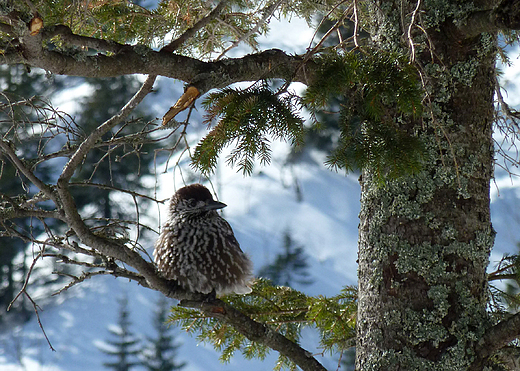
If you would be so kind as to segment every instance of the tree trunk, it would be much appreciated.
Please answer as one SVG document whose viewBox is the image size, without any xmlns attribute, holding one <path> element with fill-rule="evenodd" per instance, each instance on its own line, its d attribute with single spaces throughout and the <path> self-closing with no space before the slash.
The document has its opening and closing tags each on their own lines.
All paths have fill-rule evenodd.
<svg viewBox="0 0 520 371">
<path fill-rule="evenodd" d="M 412 34 L 415 45 L 415 56 L 427 85 L 431 105 L 422 125 L 409 128 L 425 142 L 427 157 L 425 168 L 418 174 L 380 186 L 370 174 L 364 171 L 361 182 L 362 191 L 360 216 L 358 337 L 356 368 L 362 370 L 467 370 L 475 356 L 474 345 L 491 323 L 486 313 L 487 293 L 486 269 L 494 235 L 490 220 L 489 187 L 493 169 L 492 125 L 494 116 L 493 97 L 494 92 L 496 35 L 484 34 L 468 39 L 455 26 L 466 14 L 462 11 L 455 12 L 449 4 L 435 14 L 427 8 L 421 15 L 423 23 L 430 22 L 426 37 L 422 31 Z M 378 47 L 395 50 L 403 47 L 410 21 L 417 2 L 377 1 L 372 11 L 372 36 Z"/>
</svg>

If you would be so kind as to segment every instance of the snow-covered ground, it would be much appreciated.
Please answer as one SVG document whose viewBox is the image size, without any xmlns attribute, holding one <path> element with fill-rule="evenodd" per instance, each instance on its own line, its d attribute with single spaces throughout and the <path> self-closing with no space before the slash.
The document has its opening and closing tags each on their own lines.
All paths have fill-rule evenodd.
<svg viewBox="0 0 520 371">
<path fill-rule="evenodd" d="M 221 163 L 213 184 L 220 200 L 228 204 L 223 214 L 231 224 L 244 251 L 250 255 L 257 269 L 269 262 L 281 251 L 283 234 L 288 230 L 297 244 L 304 246 L 308 259 L 313 284 L 309 286 L 294 286 L 309 294 L 335 295 L 345 285 L 356 284 L 357 233 L 360 191 L 356 176 L 339 174 L 327 169 L 318 153 L 311 153 L 306 161 L 296 164 L 286 164 L 285 157 L 289 148 L 285 143 L 273 143 L 273 158 L 271 166 L 255 168 L 253 177 L 246 177 Z M 151 327 L 153 310 L 159 294 L 125 280 L 108 277 L 97 277 L 62 294 L 58 301 L 47 301 L 40 313 L 42 323 L 56 352 L 50 350 L 37 323 L 36 318 L 8 333 L 0 334 L 0 371 L 64 371 L 79 370 L 90 371 L 103 369 L 102 363 L 111 360 L 95 346 L 109 337 L 107 327 L 117 321 L 118 309 L 117 299 L 124 295 L 128 296 L 131 330 L 142 338 L 153 335 Z M 491 260 L 496 262 L 506 252 L 515 253 L 520 219 L 520 187 L 504 171 L 496 170 L 496 187 L 492 187 L 492 214 L 494 227 L 497 232 L 496 244 Z M 176 329 L 177 341 L 183 343 L 177 361 L 187 361 L 186 371 L 209 370 L 267 370 L 272 368 L 277 355 L 273 353 L 266 361 L 246 360 L 240 356 L 233 358 L 230 364 L 222 365 L 218 360 L 219 354 L 209 346 L 197 343 L 196 339 Z M 288 50 L 301 52 L 307 45 L 312 32 L 305 34 L 285 31 L 287 24 L 283 23 L 262 42 L 265 47 L 280 46 L 279 31 Z M 160 97 L 156 96 L 147 105 L 159 118 L 180 94 L 183 85 L 164 79 L 160 79 Z M 157 185 L 157 199 L 166 199 L 183 184 L 178 170 L 161 173 L 153 186 Z M 149 207 L 148 216 L 155 221 L 154 228 L 165 218 L 165 205 Z M 514 66 L 504 68 L 504 78 L 508 79 L 510 92 L 514 91 L 519 72 Z M 311 352 L 320 353 L 316 336 L 311 333 L 304 337 L 304 346 Z M 320 359 L 330 370 L 337 367 L 337 361 L 332 359 Z M 298 35 L 297 39 L 290 39 L 289 35 Z M 75 91 L 79 96 L 85 92 Z"/>
</svg>

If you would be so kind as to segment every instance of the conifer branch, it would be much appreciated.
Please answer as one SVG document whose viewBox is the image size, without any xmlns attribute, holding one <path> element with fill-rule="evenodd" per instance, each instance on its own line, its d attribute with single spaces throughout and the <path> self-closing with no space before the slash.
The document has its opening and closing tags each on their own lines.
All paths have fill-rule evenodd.
<svg viewBox="0 0 520 371">
<path fill-rule="evenodd" d="M 194 84 L 203 94 L 211 89 L 225 87 L 236 82 L 247 81 L 256 81 L 263 78 L 277 78 L 284 79 L 290 77 L 295 81 L 306 83 L 312 80 L 312 60 L 306 63 L 307 68 L 301 68 L 302 61 L 300 57 L 286 54 L 280 50 L 275 49 L 253 54 L 240 58 L 232 58 L 211 62 L 204 62 L 197 59 L 175 54 L 156 51 L 142 45 L 132 46 L 114 44 L 104 41 L 95 44 L 93 40 L 85 39 L 81 36 L 74 37 L 72 41 L 80 43 L 82 39 L 85 44 L 104 49 L 118 50 L 116 54 L 111 56 L 100 54 L 93 56 L 86 54 L 78 56 L 69 54 L 58 49 L 48 49 L 43 46 L 43 39 L 42 35 L 31 36 L 27 34 L 20 37 L 21 45 L 15 48 L 9 47 L 5 49 L 2 58 L 2 64 L 20 64 L 43 69 L 48 72 L 60 75 L 91 77 L 110 77 L 133 74 L 159 75 Z M 58 27 L 59 31 L 66 35 L 65 28 Z"/>
<path fill-rule="evenodd" d="M 180 305 L 193 308 L 201 309 L 207 316 L 218 319 L 232 326 L 251 341 L 263 344 L 268 347 L 277 351 L 288 358 L 305 371 L 322 371 L 327 370 L 310 353 L 282 335 L 266 326 L 251 319 L 240 311 L 218 299 L 211 302 L 189 301 L 190 300 L 181 301 Z"/>
</svg>

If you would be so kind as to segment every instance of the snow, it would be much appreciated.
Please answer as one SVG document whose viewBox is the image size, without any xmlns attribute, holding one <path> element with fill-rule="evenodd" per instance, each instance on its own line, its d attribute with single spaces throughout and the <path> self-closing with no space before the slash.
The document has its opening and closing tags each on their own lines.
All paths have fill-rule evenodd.
<svg viewBox="0 0 520 371">
<path fill-rule="evenodd" d="M 246 177 L 225 165 L 222 159 L 213 184 L 220 199 L 228 205 L 224 210 L 224 217 L 230 222 L 243 249 L 251 258 L 257 270 L 270 261 L 280 252 L 284 232 L 289 231 L 294 241 L 305 248 L 314 284 L 307 286 L 294 286 L 310 295 L 336 295 L 344 285 L 356 284 L 357 234 L 360 190 L 356 175 L 345 175 L 327 170 L 319 154 L 311 153 L 304 163 L 288 164 L 285 159 L 290 147 L 286 144 L 274 142 L 272 165 L 264 167 L 256 166 L 253 177 Z M 153 336 L 152 322 L 153 310 L 160 295 L 125 279 L 109 277 L 96 277 L 61 294 L 58 301 L 44 301 L 40 315 L 43 326 L 56 352 L 50 350 L 34 316 L 27 324 L 15 326 L 10 332 L 0 334 L 0 369 L 4 371 L 40 371 L 99 370 L 110 358 L 99 350 L 110 336 L 108 329 L 117 322 L 118 299 L 127 295 L 131 331 L 143 340 L 148 336 Z M 497 261 L 506 252 L 516 252 L 517 232 L 520 219 L 520 189 L 517 182 L 503 171 L 496 170 L 496 186 L 491 190 L 493 224 L 498 236 L 490 261 Z M 210 346 L 198 343 L 196 339 L 176 329 L 177 340 L 182 343 L 177 361 L 187 361 L 186 371 L 213 370 L 271 370 L 277 356 L 273 351 L 266 361 L 246 360 L 238 354 L 229 364 L 218 363 L 219 354 Z M 307 46 L 313 31 L 289 32 L 287 22 L 283 22 L 261 42 L 268 47 L 281 46 L 295 52 L 302 52 Z M 182 84 L 159 78 L 161 96 L 155 96 L 147 101 L 148 107 L 159 116 L 168 109 L 182 90 Z M 166 199 L 177 189 L 184 185 L 180 167 L 171 166 L 165 174 L 158 168 L 158 178 L 150 181 L 152 187 L 157 186 L 157 199 Z M 504 67 L 503 81 L 507 82 L 509 93 L 507 98 L 520 97 L 515 84 L 520 73 L 518 66 Z M 60 107 L 65 110 L 74 110 L 75 101 L 65 98 L 89 93 L 83 85 L 79 85 L 59 98 Z M 165 220 L 166 208 L 164 204 L 149 208 L 147 217 L 154 221 L 151 225 L 155 230 Z M 304 333 L 304 346 L 312 353 L 320 353 L 316 334 Z M 330 369 L 337 368 L 337 360 L 319 358 Z M 149 241 L 148 252 L 151 256 L 153 241 Z M 278 36 L 281 29 L 284 36 L 282 41 Z M 520 100 L 511 100 L 511 104 L 520 104 Z M 293 19 L 294 24 L 306 21 Z M 297 188 L 302 194 L 297 198 Z"/>
</svg>

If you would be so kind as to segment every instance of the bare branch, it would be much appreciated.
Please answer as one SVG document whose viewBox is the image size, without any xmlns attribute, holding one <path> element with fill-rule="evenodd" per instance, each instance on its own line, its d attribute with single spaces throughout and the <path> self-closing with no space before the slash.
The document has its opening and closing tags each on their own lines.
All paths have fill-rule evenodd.
<svg viewBox="0 0 520 371">
<path fill-rule="evenodd" d="M 73 183 L 68 183 L 72 186 L 89 187 L 95 187 L 95 188 L 111 190 L 120 192 L 128 194 L 134 197 L 137 197 L 149 200 L 155 202 L 159 203 L 163 203 L 166 201 L 164 200 L 158 200 L 155 198 L 139 193 L 121 188 L 118 187 L 101 184 L 87 182 L 81 183 L 75 182 L 71 182 Z"/>
<path fill-rule="evenodd" d="M 9 158 L 12 163 L 21 173 L 41 190 L 48 197 L 56 202 L 56 199 L 50 186 L 46 184 L 42 181 L 31 171 L 27 168 L 22 160 L 18 157 L 13 149 L 8 142 L 3 139 L 0 139 L 0 150 Z"/>
<path fill-rule="evenodd" d="M 107 132 L 122 121 L 128 117 L 135 108 L 152 89 L 154 83 L 157 75 L 149 75 L 140 89 L 118 113 L 95 129 L 80 145 L 63 170 L 58 183 L 62 185 L 70 180 L 75 170 L 83 161 L 85 157 L 95 143 Z"/>
<path fill-rule="evenodd" d="M 39 258 L 41 258 L 45 250 L 44 247 L 34 259 L 28 271 L 23 285 L 19 292 L 11 302 L 6 310 L 9 311 L 13 304 L 22 294 L 25 295 L 32 304 L 36 315 L 39 326 L 51 350 L 55 351 L 51 344 L 49 339 L 46 334 L 39 316 L 38 307 L 37 305 L 28 293 L 27 290 L 28 283 L 33 270 L 36 263 Z"/>
<path fill-rule="evenodd" d="M 29 217 L 44 218 L 52 218 L 61 220 L 65 221 L 63 217 L 59 212 L 55 211 L 51 211 L 40 209 L 10 208 L 12 209 L 0 209 L 0 221 L 12 219 Z"/>
<path fill-rule="evenodd" d="M 413 27 L 415 24 L 416 17 L 421 5 L 421 0 L 418 0 L 415 8 L 412 14 L 409 26 L 408 27 L 407 34 L 408 42 L 410 46 L 411 53 L 410 58 L 410 62 L 414 62 L 415 60 L 415 44 L 412 35 L 412 31 Z"/>
<path fill-rule="evenodd" d="M 312 79 L 312 68 L 304 73 L 300 67 L 301 57 L 288 55 L 280 50 L 275 49 L 239 58 L 233 58 L 212 62 L 204 62 L 197 59 L 170 53 L 157 52 L 142 46 L 132 46 L 112 56 L 99 54 L 94 56 L 85 55 L 79 59 L 56 50 L 50 50 L 42 48 L 42 40 L 41 35 L 22 37 L 21 53 L 19 48 L 7 48 L 2 55 L 2 64 L 22 64 L 43 69 L 54 74 L 74 76 L 93 77 L 111 77 L 130 74 L 148 74 L 169 77 L 190 83 L 196 86 L 202 94 L 213 88 L 221 88 L 240 81 L 254 81 L 264 78 L 284 78 L 295 75 L 294 81 L 305 83 Z M 310 67 L 312 62 L 308 61 Z"/>
<path fill-rule="evenodd" d="M 76 285 L 85 281 L 86 280 L 96 276 L 105 275 L 111 275 L 115 277 L 123 277 L 137 282 L 144 287 L 149 288 L 144 277 L 138 274 L 119 267 L 116 269 L 111 271 L 107 270 L 94 271 L 88 272 L 83 272 L 80 276 L 76 276 L 63 272 L 53 272 L 53 273 L 71 278 L 73 280 L 56 292 L 51 295 L 53 296 L 58 295 Z"/>
</svg>

